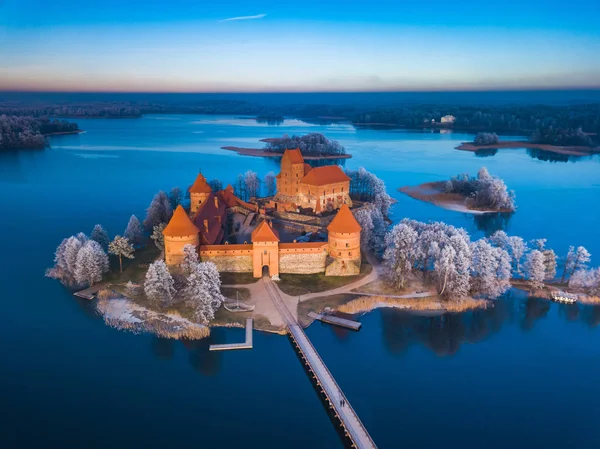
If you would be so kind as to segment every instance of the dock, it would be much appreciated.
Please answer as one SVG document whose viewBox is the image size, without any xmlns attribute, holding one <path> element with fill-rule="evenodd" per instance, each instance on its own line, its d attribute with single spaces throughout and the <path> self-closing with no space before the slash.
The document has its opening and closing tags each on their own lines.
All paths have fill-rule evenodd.
<svg viewBox="0 0 600 449">
<path fill-rule="evenodd" d="M 355 321 L 343 318 L 338 317 L 333 315 L 324 315 L 319 313 L 309 312 L 308 315 L 309 317 L 322 322 L 350 329 L 357 331 L 362 327 L 362 323 Z"/>
<path fill-rule="evenodd" d="M 100 284 L 77 292 L 74 292 L 73 295 L 80 298 L 88 300 L 91 300 L 95 298 L 97 293 L 103 288 L 106 286 Z"/>
<path fill-rule="evenodd" d="M 263 277 L 267 292 L 284 321 L 290 338 L 309 374 L 313 379 L 319 391 L 334 417 L 339 421 L 345 437 L 350 446 L 357 449 L 373 449 L 377 448 L 370 435 L 333 376 L 297 321 L 288 309 L 272 280 L 267 277 Z"/>
<path fill-rule="evenodd" d="M 209 346 L 209 351 L 223 351 L 230 350 L 253 349 L 253 340 L 252 336 L 253 326 L 253 319 L 251 318 L 246 319 L 245 336 L 245 341 L 241 343 L 217 344 Z"/>
</svg>

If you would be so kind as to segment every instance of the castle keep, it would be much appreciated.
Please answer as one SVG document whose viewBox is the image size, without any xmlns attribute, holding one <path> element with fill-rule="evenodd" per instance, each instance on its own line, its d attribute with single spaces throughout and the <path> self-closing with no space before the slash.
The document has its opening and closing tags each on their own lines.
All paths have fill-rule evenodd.
<svg viewBox="0 0 600 449">
<path fill-rule="evenodd" d="M 201 261 L 213 261 L 220 272 L 252 272 L 255 278 L 266 274 L 276 278 L 280 273 L 299 274 L 323 273 L 338 276 L 359 274 L 361 261 L 360 242 L 361 228 L 350 210 L 349 179 L 338 166 L 313 168 L 305 163 L 299 150 L 286 150 L 281 163 L 281 172 L 277 177 L 277 195 L 267 204 L 272 209 L 295 212 L 302 208 L 312 208 L 315 214 L 327 210 L 339 209 L 327 227 L 327 237 L 325 241 L 282 242 L 279 233 L 273 228 L 266 208 L 260 208 L 258 204 L 245 202 L 236 197 L 231 186 L 214 193 L 201 173 L 190 188 L 190 215 L 179 205 L 163 232 L 165 245 L 165 260 L 168 265 L 179 265 L 183 259 L 183 246 L 190 244 L 197 248 Z M 227 231 L 228 222 L 234 214 L 241 214 L 249 224 L 255 215 L 258 223 L 250 234 L 250 243 L 234 244 L 224 242 Z"/>
<path fill-rule="evenodd" d="M 316 213 L 324 211 L 338 209 L 344 204 L 352 207 L 352 202 L 349 195 L 350 178 L 336 165 L 326 166 L 313 168 L 305 162 L 299 149 L 291 150 L 287 149 L 284 153 L 281 162 L 281 171 L 276 177 L 277 193 L 273 199 L 274 206 L 278 210 L 295 210 L 299 208 L 310 208 Z"/>
</svg>

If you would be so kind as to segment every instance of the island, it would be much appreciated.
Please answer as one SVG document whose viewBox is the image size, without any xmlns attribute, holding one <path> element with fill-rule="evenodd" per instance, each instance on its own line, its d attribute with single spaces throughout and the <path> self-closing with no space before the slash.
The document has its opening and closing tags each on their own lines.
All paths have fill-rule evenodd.
<svg viewBox="0 0 600 449">
<path fill-rule="evenodd" d="M 405 218 L 392 226 L 388 212 L 394 202 L 378 177 L 364 169 L 344 172 L 339 166 L 311 167 L 299 149 L 287 150 L 282 155 L 279 175 L 268 179 L 275 184 L 273 193 L 261 197 L 257 175 L 249 170 L 239 177 L 234 187 L 198 174 L 185 195 L 180 188 L 154 195 L 143 222 L 132 215 L 123 234 L 110 238 L 102 226 L 97 224 L 89 235 L 80 233 L 64 239 L 55 251 L 55 265 L 45 274 L 60 281 L 83 300 L 92 300 L 107 325 L 121 330 L 152 333 L 170 339 L 200 339 L 208 336 L 212 327 L 245 327 L 251 318 L 255 330 L 283 334 L 295 322 L 306 328 L 316 319 L 336 323 L 355 323 L 354 316 L 387 306 L 419 313 L 443 313 L 493 307 L 493 301 L 514 286 L 551 299 L 558 298 L 557 289 L 569 289 L 589 304 L 600 300 L 600 269 L 589 269 L 590 254 L 582 247 L 572 247 L 566 257 L 562 277 L 557 281 L 557 255 L 539 238 L 531 249 L 522 238 L 499 231 L 489 237 L 473 241 L 465 230 L 441 222 L 425 223 Z M 503 190 L 503 201 L 514 200 L 501 181 L 482 168 L 476 177 L 460 175 L 444 183 L 450 191 L 473 191 L 466 204 L 479 207 L 490 191 Z M 495 210 L 506 207 L 496 202 Z"/>
<path fill-rule="evenodd" d="M 482 166 L 476 177 L 471 177 L 467 174 L 463 174 L 453 177 L 447 181 L 428 182 L 417 186 L 404 186 L 397 190 L 415 199 L 431 203 L 449 210 L 473 214 L 498 213 L 513 213 L 516 209 L 514 191 L 509 191 L 503 180 L 490 175 L 486 168 Z"/>
<path fill-rule="evenodd" d="M 231 146 L 220 147 L 226 150 L 235 151 L 239 154 L 250 156 L 263 157 L 282 157 L 285 152 L 288 148 L 298 148 L 302 153 L 305 160 L 331 160 L 352 158 L 350 154 L 346 154 L 345 148 L 336 141 L 327 139 L 323 134 L 317 133 L 311 133 L 301 136 L 291 136 L 285 135 L 280 138 L 264 138 L 259 141 L 266 143 L 265 147 L 261 149 L 246 148 Z"/>
<path fill-rule="evenodd" d="M 600 146 L 597 146 L 592 139 L 590 134 L 585 133 L 580 129 L 563 129 L 559 130 L 545 129 L 541 129 L 535 132 L 531 137 L 529 141 L 503 141 L 494 133 L 478 133 L 473 142 L 464 142 L 455 149 L 466 151 L 479 152 L 487 150 L 508 149 L 516 149 L 521 148 L 542 150 L 562 155 L 575 156 L 583 156 L 600 153 Z"/>
</svg>

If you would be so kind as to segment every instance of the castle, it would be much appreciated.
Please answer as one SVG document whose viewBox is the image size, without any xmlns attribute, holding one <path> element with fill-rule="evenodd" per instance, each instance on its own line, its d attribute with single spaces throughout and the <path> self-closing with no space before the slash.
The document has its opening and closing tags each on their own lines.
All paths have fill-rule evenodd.
<svg viewBox="0 0 600 449">
<path fill-rule="evenodd" d="M 165 260 L 168 265 L 179 265 L 184 258 L 183 247 L 189 243 L 198 249 L 200 260 L 214 262 L 220 272 L 251 272 L 257 278 L 265 274 L 276 278 L 280 273 L 299 274 L 322 273 L 341 276 L 359 274 L 361 261 L 360 242 L 361 228 L 349 208 L 352 203 L 349 197 L 349 179 L 338 166 L 313 168 L 306 164 L 299 150 L 286 150 L 281 163 L 281 172 L 277 177 L 277 194 L 263 209 L 256 203 L 244 202 L 235 195 L 231 186 L 214 193 L 201 173 L 190 188 L 190 215 L 179 205 L 164 230 Z M 325 210 L 340 209 L 327 227 L 327 241 L 282 242 L 278 233 L 268 219 L 267 210 L 295 211 L 304 208 L 311 208 L 315 214 Z M 231 244 L 223 241 L 227 233 L 227 223 L 235 213 L 242 215 L 249 224 L 256 215 L 258 223 L 250 234 L 251 243 Z"/>
<path fill-rule="evenodd" d="M 273 199 L 273 204 L 277 210 L 295 210 L 299 208 L 310 208 L 316 213 L 338 209 L 344 204 L 352 207 L 352 202 L 349 195 L 350 185 L 350 178 L 336 165 L 325 166 L 313 168 L 305 162 L 299 149 L 288 150 L 284 152 L 281 162 L 281 171 L 276 177 L 277 193 Z"/>
</svg>

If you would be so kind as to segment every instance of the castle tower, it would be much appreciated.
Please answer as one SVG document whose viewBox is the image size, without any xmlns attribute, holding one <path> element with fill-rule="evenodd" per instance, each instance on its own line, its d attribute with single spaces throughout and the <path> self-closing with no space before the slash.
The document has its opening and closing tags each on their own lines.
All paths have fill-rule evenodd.
<svg viewBox="0 0 600 449">
<path fill-rule="evenodd" d="M 190 209 L 192 214 L 196 213 L 200 207 L 200 205 L 204 203 L 212 191 L 211 187 L 208 184 L 205 177 L 200 172 L 193 184 L 189 189 L 190 195 Z"/>
<path fill-rule="evenodd" d="M 343 204 L 336 215 L 327 228 L 328 232 L 328 250 L 331 261 L 326 268 L 326 275 L 345 276 L 360 274 L 361 255 L 360 246 L 360 236 L 361 228 L 349 208 L 347 204 Z"/>
<path fill-rule="evenodd" d="M 176 265 L 182 263 L 184 256 L 183 247 L 188 244 L 199 247 L 199 230 L 189 217 L 181 205 L 176 208 L 171 219 L 166 227 L 163 231 L 164 239 L 165 262 L 169 265 Z"/>
<path fill-rule="evenodd" d="M 277 189 L 277 193 L 289 196 L 294 196 L 300 193 L 300 186 L 305 170 L 303 157 L 299 149 L 286 149 L 281 160 L 281 173 L 276 177 Z"/>
<path fill-rule="evenodd" d="M 263 268 L 267 268 L 269 276 L 276 277 L 279 275 L 279 238 L 277 232 L 273 230 L 268 221 L 264 220 L 256 227 L 252 233 L 251 238 L 253 245 L 253 274 L 255 278 L 260 278 L 263 274 Z"/>
</svg>

